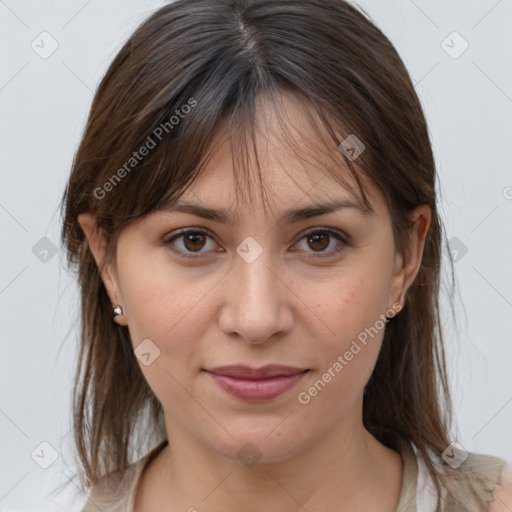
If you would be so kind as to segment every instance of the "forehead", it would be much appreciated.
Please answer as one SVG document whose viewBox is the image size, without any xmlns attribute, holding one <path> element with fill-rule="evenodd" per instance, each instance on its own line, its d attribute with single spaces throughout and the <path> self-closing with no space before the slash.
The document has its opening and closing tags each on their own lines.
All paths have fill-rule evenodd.
<svg viewBox="0 0 512 512">
<path fill-rule="evenodd" d="M 199 204 L 217 209 L 228 209 L 234 219 L 260 208 L 282 211 L 295 205 L 320 204 L 336 201 L 342 201 L 360 206 L 362 210 L 367 210 L 357 183 L 346 164 L 346 160 L 319 120 L 316 113 L 292 93 L 284 93 L 279 96 L 279 103 L 260 97 L 256 107 L 255 130 L 252 138 L 247 138 L 248 145 L 233 148 L 233 134 L 229 129 L 226 122 L 222 123 L 214 136 L 208 157 L 200 173 L 179 199 L 180 202 Z M 373 208 L 378 209 L 385 205 L 384 198 L 373 182 L 362 173 L 357 173 Z M 235 137 L 239 143 L 241 138 Z"/>
<path fill-rule="evenodd" d="M 296 166 L 285 167 L 269 159 L 267 162 L 261 162 L 262 180 L 260 185 L 253 180 L 248 182 L 251 189 L 243 188 L 240 194 L 235 181 L 235 168 L 230 160 L 218 157 L 212 159 L 210 163 L 178 200 L 169 206 L 169 210 L 179 211 L 209 217 L 213 220 L 225 223 L 231 223 L 250 214 L 254 214 L 261 210 L 267 211 L 267 206 L 272 213 L 286 211 L 291 212 L 286 219 L 290 222 L 307 218 L 308 213 L 301 210 L 301 206 L 316 206 L 320 213 L 322 208 L 326 211 L 344 208 L 370 215 L 371 211 L 367 208 L 359 194 L 344 187 L 326 172 L 323 173 L 317 169 L 300 169 Z"/>
</svg>

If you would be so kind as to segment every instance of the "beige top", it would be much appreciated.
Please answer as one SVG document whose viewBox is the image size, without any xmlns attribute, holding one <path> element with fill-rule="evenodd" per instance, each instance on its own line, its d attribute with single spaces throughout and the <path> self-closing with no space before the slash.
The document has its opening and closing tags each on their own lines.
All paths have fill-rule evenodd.
<svg viewBox="0 0 512 512">
<path fill-rule="evenodd" d="M 453 482 L 450 486 L 450 496 L 446 498 L 447 493 L 443 490 L 444 512 L 503 512 L 512 510 L 512 467 L 504 460 L 495 456 L 470 453 L 463 463 L 472 475 L 469 483 Z M 136 491 L 143 471 L 150 462 L 168 443 L 164 440 L 146 455 L 128 466 L 126 470 L 115 477 L 111 475 L 93 488 L 82 512 L 133 512 Z M 397 508 L 395 512 L 435 512 L 437 497 L 433 483 L 424 463 L 413 444 L 402 440 L 399 451 L 404 462 L 402 484 Z M 478 506 L 476 500 L 478 496 L 483 497 L 488 506 L 482 508 Z M 461 500 L 464 506 L 458 506 L 454 503 L 452 495 Z M 438 468 L 443 468 L 439 463 Z"/>
</svg>

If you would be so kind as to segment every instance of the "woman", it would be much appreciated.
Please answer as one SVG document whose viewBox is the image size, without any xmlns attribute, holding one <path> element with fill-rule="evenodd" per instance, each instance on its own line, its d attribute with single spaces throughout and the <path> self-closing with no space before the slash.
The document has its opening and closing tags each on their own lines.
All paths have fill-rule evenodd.
<svg viewBox="0 0 512 512">
<path fill-rule="evenodd" d="M 342 0 L 180 0 L 158 10 L 137 29 L 117 55 L 98 88 L 63 200 L 63 238 L 71 265 L 77 265 L 82 294 L 82 334 L 75 390 L 75 434 L 85 487 L 93 486 L 85 511 L 342 510 L 361 511 L 508 510 L 512 503 L 512 475 L 504 459 L 467 452 L 450 436 L 452 417 L 438 305 L 443 227 L 436 208 L 435 165 L 424 115 L 407 71 L 389 40 L 358 10 Z M 159 442 L 148 452 L 143 449 L 154 434 Z"/>
</svg>

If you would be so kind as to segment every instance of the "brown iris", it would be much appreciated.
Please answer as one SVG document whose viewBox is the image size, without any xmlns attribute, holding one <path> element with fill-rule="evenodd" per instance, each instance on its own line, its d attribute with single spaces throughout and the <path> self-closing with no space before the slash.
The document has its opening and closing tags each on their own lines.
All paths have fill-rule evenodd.
<svg viewBox="0 0 512 512">
<path fill-rule="evenodd" d="M 191 251 L 200 250 L 204 245 L 206 239 L 205 235 L 198 232 L 188 233 L 183 235 L 183 242 L 186 248 Z"/>
<path fill-rule="evenodd" d="M 319 250 L 323 250 L 328 246 L 329 242 L 329 235 L 328 235 L 324 233 L 316 233 L 308 236 L 308 243 L 311 244 L 318 244 L 322 247 L 315 247 Z M 314 245 L 310 246 L 314 249 L 315 249 Z M 323 238 L 323 242 L 321 241 Z"/>
</svg>

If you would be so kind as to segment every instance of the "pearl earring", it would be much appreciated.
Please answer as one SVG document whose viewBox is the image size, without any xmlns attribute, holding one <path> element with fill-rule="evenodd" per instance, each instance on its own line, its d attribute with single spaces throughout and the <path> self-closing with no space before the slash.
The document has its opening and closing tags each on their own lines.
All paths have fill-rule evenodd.
<svg viewBox="0 0 512 512">
<path fill-rule="evenodd" d="M 123 311 L 120 305 L 116 305 L 113 309 L 113 317 L 120 316 L 123 314 Z"/>
</svg>

